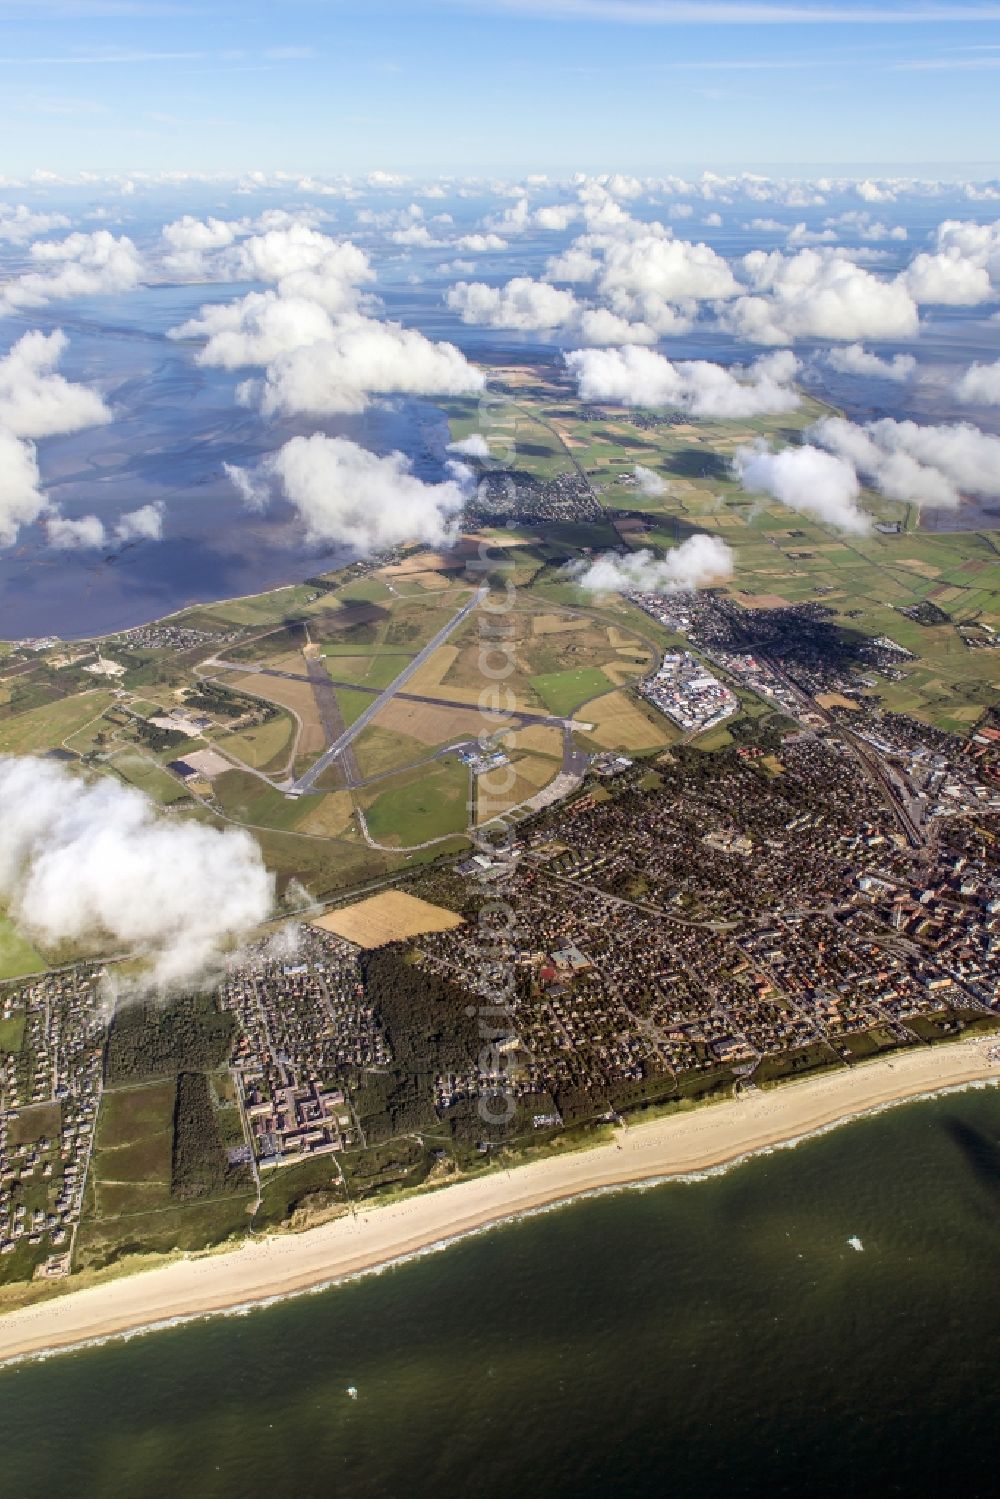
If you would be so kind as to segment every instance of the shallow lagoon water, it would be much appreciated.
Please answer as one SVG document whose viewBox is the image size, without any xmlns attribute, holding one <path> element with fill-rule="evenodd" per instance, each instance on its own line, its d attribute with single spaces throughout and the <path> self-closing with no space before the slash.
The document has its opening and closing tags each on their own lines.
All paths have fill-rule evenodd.
<svg viewBox="0 0 1000 1499">
<path fill-rule="evenodd" d="M 42 477 L 54 500 L 72 517 L 94 512 L 111 524 L 120 513 L 157 499 L 166 505 L 165 542 L 97 552 L 53 553 L 38 527 L 24 530 L 19 546 L 0 553 L 0 639 L 52 633 L 66 637 L 112 632 L 197 602 L 259 590 L 301 578 L 345 560 L 344 553 L 308 545 L 290 507 L 278 505 L 265 516 L 248 515 L 223 471 L 223 463 L 251 464 L 298 432 L 343 434 L 378 452 L 402 449 L 426 480 L 442 478 L 447 423 L 430 401 L 375 401 L 364 415 L 330 420 L 266 421 L 236 401 L 236 387 L 248 373 L 207 369 L 196 364 L 197 344 L 173 342 L 165 335 L 207 302 L 229 300 L 250 288 L 232 284 L 156 284 L 123 295 L 48 306 L 25 318 L 0 320 L 0 349 L 6 349 L 27 327 L 64 328 L 70 340 L 62 371 L 101 388 L 116 412 L 111 425 L 38 445 Z M 822 347 L 801 344 L 795 349 L 807 365 L 803 382 L 860 421 L 886 415 L 928 422 L 970 419 L 990 431 L 1000 430 L 1000 410 L 958 408 L 950 392 L 957 374 L 973 361 L 995 359 L 999 327 L 986 308 L 926 308 L 920 337 L 912 344 L 876 345 L 881 356 L 911 350 L 921 363 L 919 382 L 903 384 L 835 376 L 818 362 Z M 398 253 L 355 229 L 339 208 L 331 232 L 354 234 L 373 251 L 384 315 L 460 346 L 471 358 L 484 362 L 537 358 L 557 361 L 572 338 L 467 327 L 444 304 L 445 291 L 463 273 L 450 267 L 444 249 Z M 906 217 L 910 239 L 891 243 L 879 271 L 896 273 L 945 217 L 995 217 L 990 206 L 937 200 L 879 212 L 881 217 Z M 516 275 L 541 275 L 548 258 L 580 229 L 577 224 L 563 236 L 526 233 L 501 253 L 477 258 L 473 275 L 495 283 Z M 776 244 L 775 234 L 753 227 L 754 209 L 726 209 L 723 227 L 707 229 L 697 216 L 676 226 L 679 234 L 708 239 L 729 257 Z M 700 326 L 686 336 L 663 341 L 662 350 L 671 358 L 746 362 L 767 349 L 744 346 L 723 332 Z M 957 512 L 928 512 L 922 523 L 930 529 L 997 527 L 997 504 L 969 501 Z M 159 224 L 174 215 L 164 204 L 161 216 L 126 225 L 140 243 L 156 243 Z M 827 215 L 857 204 L 846 201 L 781 215 L 817 227 Z M 491 205 L 448 202 L 459 230 L 470 228 Z M 640 218 L 664 214 L 664 205 L 632 203 Z"/>
<path fill-rule="evenodd" d="M 196 364 L 197 345 L 169 340 L 165 333 L 210 299 L 226 299 L 247 288 L 166 286 L 34 315 L 30 326 L 63 328 L 71 341 L 61 367 L 67 377 L 100 387 L 116 415 L 110 425 L 39 443 L 39 463 L 46 490 L 70 517 L 94 512 L 111 527 L 120 513 L 157 500 L 166 506 L 164 541 L 76 552 L 53 552 L 38 527 L 26 529 L 18 546 L 0 554 L 0 639 L 50 634 L 68 638 L 107 633 L 156 618 L 192 603 L 256 592 L 332 568 L 348 558 L 343 550 L 307 543 L 288 505 L 263 515 L 247 514 L 222 464 L 252 464 L 293 435 L 319 430 L 347 436 L 378 452 L 402 449 L 425 479 L 441 478 L 446 425 L 441 412 L 423 401 L 376 401 L 363 416 L 324 421 L 266 422 L 235 399 L 242 376 Z M 7 324 L 8 341 L 24 330 Z"/>
</svg>

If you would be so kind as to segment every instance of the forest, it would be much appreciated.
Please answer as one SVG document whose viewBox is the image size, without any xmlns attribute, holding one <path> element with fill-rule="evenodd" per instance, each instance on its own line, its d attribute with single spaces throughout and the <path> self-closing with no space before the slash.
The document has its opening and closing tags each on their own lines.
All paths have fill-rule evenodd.
<svg viewBox="0 0 1000 1499">
<path fill-rule="evenodd" d="M 234 1016 L 219 1011 L 211 994 L 179 997 L 165 1003 L 153 1001 L 124 1005 L 117 1010 L 111 1025 L 106 1048 L 105 1074 L 109 1085 L 186 1072 L 210 1071 L 224 1064 L 229 1055 L 235 1028 Z"/>
</svg>

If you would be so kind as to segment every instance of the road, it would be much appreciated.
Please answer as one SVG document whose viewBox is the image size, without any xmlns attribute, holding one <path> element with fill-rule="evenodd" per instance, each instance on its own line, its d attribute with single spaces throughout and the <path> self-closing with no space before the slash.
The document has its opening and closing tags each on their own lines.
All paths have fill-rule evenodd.
<svg viewBox="0 0 1000 1499">
<path fill-rule="evenodd" d="M 338 737 L 309 769 L 289 789 L 288 794 L 295 796 L 311 791 L 322 774 L 353 742 L 413 676 L 447 640 L 450 636 L 478 606 L 488 591 L 484 584 L 406 666 L 393 682 L 368 705 L 354 722 Z"/>
</svg>

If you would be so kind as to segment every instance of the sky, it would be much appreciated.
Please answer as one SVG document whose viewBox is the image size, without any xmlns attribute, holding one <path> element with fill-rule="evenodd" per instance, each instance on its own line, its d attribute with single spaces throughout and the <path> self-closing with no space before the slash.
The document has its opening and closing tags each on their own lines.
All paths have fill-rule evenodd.
<svg viewBox="0 0 1000 1499">
<path fill-rule="evenodd" d="M 626 170 L 643 173 L 700 168 L 873 171 L 896 169 L 982 177 L 996 175 L 1000 137 L 1000 4 L 847 3 L 641 0 L 133 0 L 0 0 L 0 178 L 42 171 L 367 172 L 375 169 L 425 175 Z"/>
</svg>

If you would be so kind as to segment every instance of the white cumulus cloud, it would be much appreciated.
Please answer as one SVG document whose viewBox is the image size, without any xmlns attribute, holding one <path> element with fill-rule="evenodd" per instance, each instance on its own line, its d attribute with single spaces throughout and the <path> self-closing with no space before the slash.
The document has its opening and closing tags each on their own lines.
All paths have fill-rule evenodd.
<svg viewBox="0 0 1000 1499">
<path fill-rule="evenodd" d="M 96 549 L 105 545 L 107 537 L 103 522 L 94 514 L 72 519 L 56 513 L 46 520 L 46 528 L 49 545 L 58 550 L 75 550 Z"/>
<path fill-rule="evenodd" d="M 58 229 L 68 228 L 71 222 L 63 214 L 39 212 L 33 210 L 24 204 L 13 206 L 0 203 L 0 241 L 21 245 L 27 243 L 39 235 Z"/>
<path fill-rule="evenodd" d="M 723 299 L 734 295 L 739 288 L 730 268 L 724 259 L 707 244 L 662 237 L 657 234 L 643 233 L 632 239 L 615 239 L 606 245 L 598 283 L 599 290 L 606 295 L 621 291 L 631 295 L 652 293 L 669 302 Z"/>
<path fill-rule="evenodd" d="M 264 378 L 242 387 L 243 399 L 258 400 L 265 413 L 320 415 L 363 411 L 372 395 L 398 393 L 437 395 L 471 394 L 483 388 L 483 375 L 450 343 L 434 343 L 419 332 L 370 317 L 362 308 L 361 286 L 373 275 L 366 256 L 349 241 L 338 243 L 300 225 L 295 230 L 276 230 L 254 237 L 237 248 L 251 258 L 261 274 L 265 268 L 279 279 L 275 289 L 250 293 L 227 304 L 208 304 L 192 319 L 169 332 L 172 338 L 204 338 L 197 362 L 232 369 L 263 366 Z"/>
<path fill-rule="evenodd" d="M 842 418 L 825 418 L 809 430 L 809 437 L 853 465 L 866 481 L 889 498 L 934 508 L 955 508 L 964 494 L 990 498 L 1000 496 L 1000 437 L 989 435 L 969 423 L 926 425 L 886 418 L 861 426 Z"/>
<path fill-rule="evenodd" d="M 1000 405 L 1000 360 L 990 364 L 975 362 L 959 379 L 954 386 L 954 394 L 959 401 L 966 404 L 992 405 Z"/>
<path fill-rule="evenodd" d="M 453 479 L 436 484 L 425 482 L 411 472 L 410 461 L 399 451 L 380 457 L 343 438 L 315 434 L 291 439 L 252 472 L 226 465 L 228 473 L 249 505 L 258 509 L 276 490 L 296 508 L 311 540 L 342 544 L 365 556 L 416 539 L 436 546 L 452 542 L 466 495 L 465 485 Z"/>
<path fill-rule="evenodd" d="M 754 251 L 743 257 L 743 270 L 751 284 L 752 294 L 738 297 L 721 314 L 723 326 L 740 337 L 759 343 L 789 343 L 801 338 L 819 338 L 846 342 L 866 339 L 907 339 L 917 334 L 919 323 L 918 307 L 908 288 L 899 281 L 883 281 L 838 251 L 805 249 L 793 256 L 775 252 Z"/>
<path fill-rule="evenodd" d="M 634 467 L 634 475 L 639 492 L 648 497 L 654 497 L 662 495 L 668 491 L 668 484 L 656 471 L 637 463 Z"/>
<path fill-rule="evenodd" d="M 434 395 L 474 394 L 483 388 L 484 378 L 452 343 L 431 341 L 418 331 L 358 316 L 340 320 L 328 338 L 271 358 L 262 382 L 251 382 L 242 393 L 258 401 L 265 414 L 299 414 L 326 415 L 364 411 L 372 395 L 403 393 Z"/>
<path fill-rule="evenodd" d="M 163 502 L 150 502 L 132 511 L 123 513 L 115 525 L 115 538 L 121 542 L 144 540 L 157 541 L 162 539 L 163 529 L 164 507 Z"/>
<path fill-rule="evenodd" d="M 859 504 L 860 486 L 853 464 L 846 459 L 810 445 L 773 452 L 763 444 L 738 449 L 734 459 L 734 469 L 745 490 L 768 494 L 789 508 L 854 534 L 862 534 L 870 530 L 870 519 Z"/>
<path fill-rule="evenodd" d="M 26 271 L 0 284 L 0 314 L 41 306 L 53 300 L 108 294 L 131 289 L 138 285 L 144 273 L 143 259 L 128 236 L 115 236 L 103 229 L 89 233 L 77 232 L 60 241 L 39 241 L 31 245 L 30 256 L 39 269 Z"/>
<path fill-rule="evenodd" d="M 59 434 L 67 434 L 110 421 L 112 414 L 99 394 L 67 380 L 55 370 L 68 342 L 60 329 L 46 335 L 36 330 L 24 334 L 0 361 L 0 547 L 14 544 L 20 529 L 46 515 L 58 518 L 42 489 L 33 440 Z M 50 525 L 49 537 L 53 544 L 60 545 L 58 528 L 53 532 Z"/>
<path fill-rule="evenodd" d="M 34 439 L 73 432 L 110 422 L 112 414 L 100 395 L 88 387 L 68 381 L 55 370 L 69 342 L 59 329 L 47 335 L 35 330 L 24 334 L 0 361 L 0 425 L 19 437 Z"/>
<path fill-rule="evenodd" d="M 0 895 L 18 929 L 43 946 L 66 942 L 121 949 L 143 961 L 147 982 L 162 987 L 196 983 L 217 967 L 226 945 L 268 917 L 273 901 L 273 880 L 264 867 L 258 847 L 248 833 L 231 828 L 223 832 L 201 824 L 165 816 L 145 794 L 106 778 L 89 782 L 58 765 L 40 758 L 0 756 L 0 818 L 5 832 L 0 844 Z"/>
<path fill-rule="evenodd" d="M 511 330 L 540 331 L 561 327 L 574 322 L 580 312 L 575 296 L 546 282 L 526 277 L 516 277 L 497 289 L 480 282 L 459 282 L 446 293 L 446 302 L 449 308 L 458 313 L 464 323 Z"/>
<path fill-rule="evenodd" d="M 45 509 L 47 502 L 42 490 L 34 446 L 15 437 L 12 433 L 0 428 L 0 546 L 11 546 L 16 540 L 21 526 L 33 523 Z"/>
<path fill-rule="evenodd" d="M 794 410 L 801 402 L 790 382 L 799 368 L 797 359 L 787 350 L 762 357 L 748 367 L 731 370 L 707 361 L 672 362 L 654 350 L 634 346 L 625 348 L 577 350 L 566 354 L 566 364 L 576 378 L 579 396 L 584 401 L 652 407 L 678 406 L 700 417 L 737 418 Z"/>
<path fill-rule="evenodd" d="M 955 306 L 975 306 L 992 298 L 993 294 L 989 273 L 985 266 L 978 265 L 955 249 L 933 253 L 920 253 L 912 260 L 902 278 L 913 299 L 919 303 Z"/>
<path fill-rule="evenodd" d="M 484 461 L 490 457 L 489 445 L 485 437 L 480 433 L 474 433 L 466 438 L 451 442 L 447 445 L 448 451 L 464 457 L 470 457 Z"/>
<path fill-rule="evenodd" d="M 733 576 L 735 558 L 731 548 L 720 538 L 697 532 L 670 550 L 662 559 L 646 548 L 627 554 L 605 553 L 593 560 L 579 575 L 579 585 L 591 592 L 649 592 L 666 593 L 689 592 L 722 583 Z"/>
<path fill-rule="evenodd" d="M 902 383 L 912 378 L 917 368 L 917 362 L 913 355 L 897 354 L 891 359 L 884 359 L 865 349 L 863 345 L 856 343 L 840 348 L 832 348 L 824 355 L 824 362 L 830 368 L 839 373 L 883 379 Z"/>
</svg>

